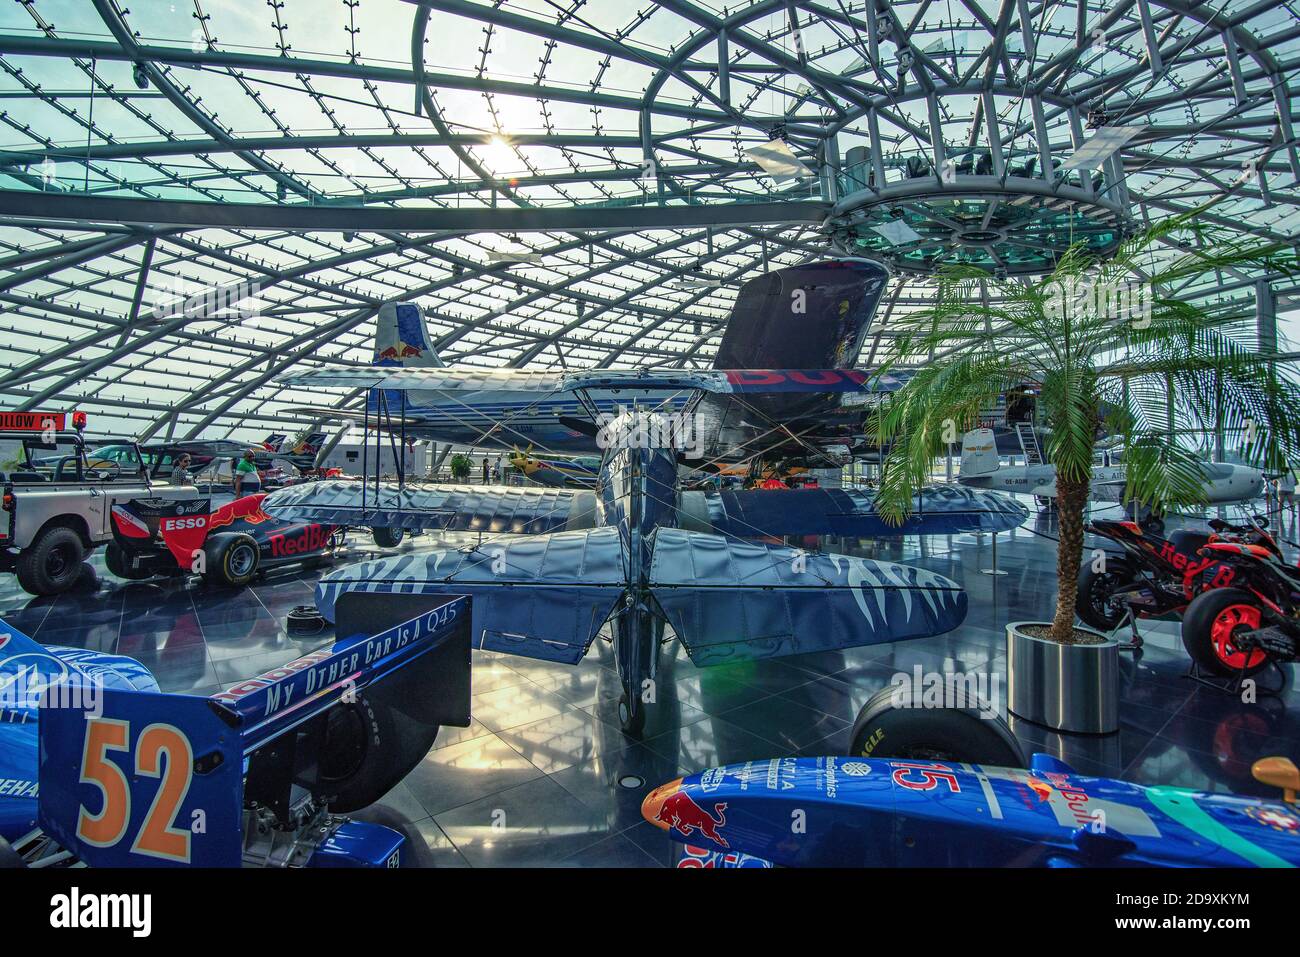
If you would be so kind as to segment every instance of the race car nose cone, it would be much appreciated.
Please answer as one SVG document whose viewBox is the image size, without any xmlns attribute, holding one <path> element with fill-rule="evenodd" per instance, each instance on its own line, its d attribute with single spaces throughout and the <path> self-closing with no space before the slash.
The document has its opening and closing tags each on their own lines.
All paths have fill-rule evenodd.
<svg viewBox="0 0 1300 957">
<path fill-rule="evenodd" d="M 680 778 L 654 788 L 647 796 L 642 805 L 642 814 L 647 821 L 665 831 L 670 830 L 671 825 L 663 811 L 665 803 L 680 790 L 683 779 Z"/>
</svg>

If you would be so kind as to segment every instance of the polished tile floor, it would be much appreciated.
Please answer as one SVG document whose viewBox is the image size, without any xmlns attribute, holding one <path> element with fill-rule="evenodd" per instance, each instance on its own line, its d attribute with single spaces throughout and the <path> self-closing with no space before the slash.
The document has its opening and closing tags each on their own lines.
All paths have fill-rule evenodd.
<svg viewBox="0 0 1300 957">
<path fill-rule="evenodd" d="M 961 536 L 868 543 L 825 543 L 826 548 L 921 564 L 962 582 L 970 594 L 970 612 L 963 626 L 939 638 L 708 669 L 695 669 L 675 642 L 665 647 L 657 701 L 641 741 L 626 739 L 617 727 L 618 683 L 607 642 L 599 642 L 578 667 L 476 652 L 472 726 L 444 729 L 424 761 L 379 803 L 354 816 L 401 828 L 410 837 L 414 863 L 436 866 L 667 866 L 679 859 L 680 846 L 640 819 L 639 806 L 649 787 L 708 766 L 776 756 L 842 753 L 858 707 L 898 672 L 957 670 L 1004 678 L 1004 622 L 1049 617 L 1054 591 L 1055 553 L 1051 520 L 1041 515 L 1019 530 L 999 536 L 997 561 L 1005 576 L 984 575 L 993 559 L 989 537 Z M 312 573 L 285 572 L 238 593 L 209 591 L 197 583 L 123 583 L 103 570 L 102 550 L 94 554 L 78 588 L 54 599 L 34 599 L 19 590 L 12 575 L 0 576 L 0 616 L 42 642 L 95 648 L 133 656 L 152 668 L 165 691 L 209 693 L 316 648 L 329 636 L 299 640 L 287 635 L 283 618 L 294 606 L 312 602 Z M 1144 623 L 1145 650 L 1141 657 L 1122 656 L 1122 731 L 1102 738 L 1061 735 L 1012 719 L 1026 750 L 1045 750 L 1065 758 L 1081 773 L 1213 790 L 1266 794 L 1249 776 L 1250 764 L 1261 755 L 1286 754 L 1300 761 L 1300 694 L 1294 691 L 1250 705 L 1189 680 L 1176 623 Z M 375 554 L 369 538 L 354 536 L 353 556 Z"/>
</svg>

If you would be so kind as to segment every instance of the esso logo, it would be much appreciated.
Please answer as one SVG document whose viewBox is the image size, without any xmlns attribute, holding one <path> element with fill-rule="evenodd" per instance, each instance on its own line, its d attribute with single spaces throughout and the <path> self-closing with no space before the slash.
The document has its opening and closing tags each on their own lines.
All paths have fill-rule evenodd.
<svg viewBox="0 0 1300 957">
<path fill-rule="evenodd" d="M 165 519 L 162 524 L 163 529 L 167 531 L 172 531 L 186 529 L 200 529 L 205 527 L 207 523 L 207 516 L 202 517 L 182 518 Z"/>
</svg>

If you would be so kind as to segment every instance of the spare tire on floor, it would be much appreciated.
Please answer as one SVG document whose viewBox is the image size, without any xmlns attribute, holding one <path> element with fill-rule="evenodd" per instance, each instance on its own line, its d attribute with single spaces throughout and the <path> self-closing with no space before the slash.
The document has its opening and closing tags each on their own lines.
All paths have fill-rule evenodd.
<svg viewBox="0 0 1300 957">
<path fill-rule="evenodd" d="M 990 709 L 985 711 L 978 706 L 946 707 L 898 706 L 899 699 L 906 701 L 910 695 L 891 684 L 877 691 L 860 710 L 851 730 L 849 754 L 853 756 L 965 763 L 1022 768 L 1028 766 L 1024 754 L 1014 734 L 1004 720 Z"/>
</svg>

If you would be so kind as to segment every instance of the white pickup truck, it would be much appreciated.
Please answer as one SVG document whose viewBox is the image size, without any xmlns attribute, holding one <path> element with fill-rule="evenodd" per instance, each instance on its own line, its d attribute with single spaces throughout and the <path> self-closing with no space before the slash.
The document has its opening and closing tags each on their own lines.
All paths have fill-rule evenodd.
<svg viewBox="0 0 1300 957">
<path fill-rule="evenodd" d="M 29 593 L 37 595 L 57 594 L 73 586 L 81 575 L 83 559 L 98 545 L 112 540 L 112 505 L 135 498 L 195 498 L 199 493 L 193 485 L 173 486 L 153 480 L 136 445 L 134 462 L 96 462 L 94 467 L 89 463 L 80 433 L 69 431 L 42 434 L 0 431 L 0 443 L 21 442 L 22 453 L 16 467 L 0 474 L 4 484 L 0 515 L 0 572 L 16 571 L 19 584 Z"/>
</svg>

